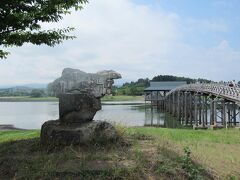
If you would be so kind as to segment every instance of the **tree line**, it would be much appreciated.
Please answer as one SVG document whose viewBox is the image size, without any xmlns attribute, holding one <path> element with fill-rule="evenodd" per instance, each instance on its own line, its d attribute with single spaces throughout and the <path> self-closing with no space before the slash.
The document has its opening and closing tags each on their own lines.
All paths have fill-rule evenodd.
<svg viewBox="0 0 240 180">
<path fill-rule="evenodd" d="M 48 96 L 47 91 L 46 93 L 46 89 L 40 88 L 34 88 L 34 89 L 26 87 L 15 87 L 11 88 L 8 88 L 0 89 L 0 97 L 11 97 L 22 96 L 26 96 L 35 98 L 40 97 L 44 97 Z"/>
<path fill-rule="evenodd" d="M 210 80 L 200 78 L 196 79 L 175 76 L 169 75 L 159 75 L 152 78 L 153 79 L 145 78 L 146 79 L 141 78 L 134 82 L 135 81 L 125 83 L 120 87 L 114 86 L 113 89 L 113 95 L 124 95 L 139 96 L 144 94 L 144 89 L 150 86 L 150 81 L 155 81 L 153 82 L 160 81 L 185 81 L 189 84 L 190 83 L 194 83 L 198 81 L 198 82 L 209 83 L 212 81 Z"/>
</svg>

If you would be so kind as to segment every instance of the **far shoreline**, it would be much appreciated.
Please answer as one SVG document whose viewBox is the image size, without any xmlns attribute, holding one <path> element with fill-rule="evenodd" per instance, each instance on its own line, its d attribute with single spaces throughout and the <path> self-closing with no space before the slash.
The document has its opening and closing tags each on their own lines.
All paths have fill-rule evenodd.
<svg viewBox="0 0 240 180">
<path fill-rule="evenodd" d="M 14 125 L 8 124 L 0 124 L 0 131 L 12 131 L 16 130 L 21 131 L 27 131 L 27 129 L 19 128 L 15 127 Z"/>
<path fill-rule="evenodd" d="M 17 96 L 15 97 L 0 97 L 0 102 L 58 102 L 58 98 L 54 97 L 39 97 L 39 98 L 24 96 Z M 102 98 L 102 102 L 117 101 L 144 101 L 144 97 L 142 96 L 124 96 L 120 95 L 122 96 L 106 96 Z"/>
</svg>

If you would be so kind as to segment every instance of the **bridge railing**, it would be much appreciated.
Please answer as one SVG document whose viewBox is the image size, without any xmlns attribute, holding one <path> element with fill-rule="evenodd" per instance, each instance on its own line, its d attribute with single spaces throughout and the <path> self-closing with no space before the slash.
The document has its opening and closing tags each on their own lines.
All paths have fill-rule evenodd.
<svg viewBox="0 0 240 180">
<path fill-rule="evenodd" d="M 219 97 L 230 99 L 237 102 L 240 102 L 240 87 L 234 86 L 235 87 L 231 87 L 227 85 L 216 83 L 203 83 L 199 84 L 192 84 L 184 85 L 170 91 L 168 95 L 172 94 L 173 92 L 180 91 L 191 91 L 199 93 L 203 93 L 212 94 Z"/>
</svg>

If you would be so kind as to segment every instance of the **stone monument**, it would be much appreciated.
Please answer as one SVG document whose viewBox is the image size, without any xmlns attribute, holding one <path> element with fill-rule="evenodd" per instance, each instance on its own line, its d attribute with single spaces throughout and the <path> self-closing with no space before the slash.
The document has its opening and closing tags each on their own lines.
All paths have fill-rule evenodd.
<svg viewBox="0 0 240 180">
<path fill-rule="evenodd" d="M 101 109 L 101 98 L 106 94 L 111 94 L 111 89 L 114 79 L 122 78 L 120 74 L 114 71 L 102 71 L 95 74 L 85 72 L 75 69 L 65 68 L 62 73 L 62 76 L 48 85 L 48 93 L 59 97 L 59 119 L 45 122 L 42 126 L 41 131 L 41 143 L 44 145 L 54 147 L 59 146 L 88 144 L 92 142 L 97 143 L 106 143 L 117 139 L 117 133 L 113 126 L 109 123 L 101 121 L 92 121 L 97 111 Z"/>
</svg>

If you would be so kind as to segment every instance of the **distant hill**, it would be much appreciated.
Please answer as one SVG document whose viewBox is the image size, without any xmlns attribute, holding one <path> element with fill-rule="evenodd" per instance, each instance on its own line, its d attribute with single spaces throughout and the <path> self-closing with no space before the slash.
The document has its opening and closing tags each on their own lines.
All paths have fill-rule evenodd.
<svg viewBox="0 0 240 180">
<path fill-rule="evenodd" d="M 8 87 L 0 88 L 0 97 L 11 96 L 30 96 L 33 90 L 42 90 L 44 92 L 46 89 L 46 85 L 36 84 L 30 84 L 28 85 L 20 86 Z"/>
</svg>

